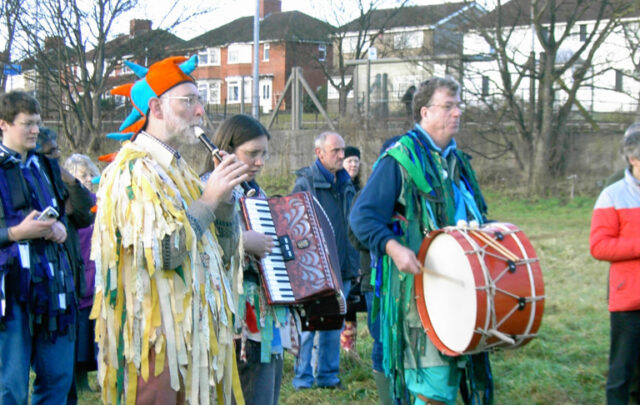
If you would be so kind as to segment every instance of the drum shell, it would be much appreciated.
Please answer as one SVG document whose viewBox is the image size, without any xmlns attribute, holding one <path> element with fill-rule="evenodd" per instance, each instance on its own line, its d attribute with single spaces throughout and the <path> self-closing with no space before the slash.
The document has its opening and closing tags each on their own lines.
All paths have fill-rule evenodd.
<svg viewBox="0 0 640 405">
<path fill-rule="evenodd" d="M 418 259 L 424 263 L 433 241 L 443 234 L 453 237 L 464 253 L 472 272 L 475 290 L 476 315 L 473 335 L 464 349 L 455 350 L 438 335 L 427 309 L 424 285 L 426 277 L 422 274 L 415 276 L 416 305 L 425 331 L 437 348 L 447 355 L 454 356 L 479 352 L 498 347 L 507 348 L 518 348 L 530 341 L 537 332 L 541 323 L 544 307 L 544 286 L 540 265 L 532 245 L 526 235 L 513 224 L 505 223 L 492 223 L 481 228 L 481 233 L 497 242 L 500 246 L 521 259 L 515 262 L 515 272 L 508 271 L 508 262 L 503 254 L 477 236 L 478 230 L 472 232 L 467 228 L 448 227 L 432 232 L 424 239 L 418 254 Z M 511 343 L 482 331 L 497 330 L 497 334 L 502 334 L 508 337 L 516 337 L 515 342 Z M 527 298 L 535 298 L 534 302 L 524 302 L 520 310 L 518 298 L 512 296 Z M 495 237 L 497 231 L 504 235 L 503 241 L 497 241 Z"/>
</svg>

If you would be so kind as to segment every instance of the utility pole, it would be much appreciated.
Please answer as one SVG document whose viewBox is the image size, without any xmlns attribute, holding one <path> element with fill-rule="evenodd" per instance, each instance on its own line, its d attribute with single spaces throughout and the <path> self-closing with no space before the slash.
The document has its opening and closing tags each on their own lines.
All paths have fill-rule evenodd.
<svg viewBox="0 0 640 405">
<path fill-rule="evenodd" d="M 259 33 L 260 25 L 259 21 L 260 17 L 260 0 L 256 0 L 256 9 L 254 17 L 254 50 L 253 71 L 252 114 L 254 118 L 259 119 L 259 47 L 259 40 L 260 36 Z"/>
</svg>

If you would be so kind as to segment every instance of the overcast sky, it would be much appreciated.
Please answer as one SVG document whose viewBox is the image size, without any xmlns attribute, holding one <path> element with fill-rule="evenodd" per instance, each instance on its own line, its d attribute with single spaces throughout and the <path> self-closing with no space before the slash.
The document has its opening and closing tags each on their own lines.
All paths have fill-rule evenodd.
<svg viewBox="0 0 640 405">
<path fill-rule="evenodd" d="M 256 0 L 216 0 L 202 2 L 210 7 L 214 7 L 215 11 L 205 16 L 193 19 L 174 30 L 174 33 L 184 39 L 190 39 L 203 33 L 232 21 L 240 17 L 254 15 L 256 7 Z M 167 15 L 173 2 L 169 0 L 141 0 L 142 5 L 122 19 L 122 22 L 113 33 L 128 33 L 128 21 L 133 18 L 152 18 L 154 28 L 165 28 L 173 18 L 166 18 L 163 23 L 163 18 Z M 282 0 L 282 11 L 288 11 L 297 10 L 322 20 L 334 23 L 329 5 L 331 0 Z M 409 0 L 410 5 L 422 5 L 444 3 L 444 0 Z M 382 8 L 391 7 L 398 4 L 400 0 L 381 0 Z M 357 16 L 358 10 L 354 5 L 352 15 L 344 17 L 344 22 L 351 20 Z M 194 5 L 198 4 L 199 0 L 183 1 L 192 10 Z M 355 3 L 355 1 L 343 0 L 344 4 Z M 176 15 L 175 9 L 172 15 Z M 479 4 L 485 1 L 481 0 Z"/>
<path fill-rule="evenodd" d="M 139 0 L 139 6 L 119 18 L 117 23 L 110 32 L 110 37 L 114 37 L 118 34 L 129 34 L 129 21 L 134 18 L 143 19 L 151 19 L 153 28 L 161 28 L 166 29 L 181 15 L 188 15 L 207 8 L 214 10 L 205 15 L 191 19 L 187 22 L 172 29 L 172 32 L 183 39 L 187 40 L 244 16 L 254 16 L 257 0 Z M 282 0 L 282 11 L 288 11 L 297 10 L 327 22 L 337 25 L 348 22 L 358 15 L 357 0 Z M 337 4 L 353 5 L 351 9 L 347 9 L 344 15 L 340 15 L 340 21 L 337 21 L 331 6 L 333 2 Z M 448 0 L 409 0 L 409 5 L 422 5 L 444 3 Z M 388 8 L 398 4 L 403 0 L 371 0 L 380 2 L 379 8 Z M 0 49 L 4 49 L 6 33 L 3 26 L 0 29 Z M 14 49 L 12 53 L 13 59 L 19 58 L 18 50 Z M 495 0 L 476 0 L 481 4 Z M 453 2 L 459 2 L 464 0 L 453 0 Z"/>
</svg>

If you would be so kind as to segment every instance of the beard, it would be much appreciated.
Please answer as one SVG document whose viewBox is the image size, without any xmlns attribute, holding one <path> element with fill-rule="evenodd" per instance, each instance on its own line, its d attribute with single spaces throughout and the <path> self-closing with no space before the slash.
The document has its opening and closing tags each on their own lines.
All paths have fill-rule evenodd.
<svg viewBox="0 0 640 405">
<path fill-rule="evenodd" d="M 164 119 L 167 131 L 177 144 L 189 145 L 193 145 L 199 142 L 198 138 L 195 136 L 194 127 L 201 125 L 202 119 L 198 117 L 196 117 L 190 122 L 184 118 L 175 113 L 171 107 L 168 105 L 164 112 Z"/>
</svg>

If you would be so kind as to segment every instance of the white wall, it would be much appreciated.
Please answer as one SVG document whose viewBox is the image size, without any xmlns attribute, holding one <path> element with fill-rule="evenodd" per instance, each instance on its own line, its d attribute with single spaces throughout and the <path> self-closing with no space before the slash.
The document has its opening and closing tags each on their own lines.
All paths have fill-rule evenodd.
<svg viewBox="0 0 640 405">
<path fill-rule="evenodd" d="M 594 77 L 587 80 L 577 94 L 578 101 L 588 110 L 598 112 L 636 111 L 640 89 L 640 82 L 628 76 L 622 76 L 622 91 L 616 91 L 616 69 L 630 75 L 635 69 L 621 29 L 611 34 L 595 54 L 591 70 Z M 482 103 L 474 93 L 479 93 L 482 88 L 482 76 L 490 78 L 490 93 L 496 93 L 496 83 L 502 84 L 497 62 L 492 61 L 466 62 L 464 86 L 467 90 L 464 95 L 465 101 L 471 105 L 478 105 Z M 532 49 L 531 30 L 527 25 L 514 29 L 508 44 L 508 53 L 514 62 L 510 67 L 513 83 L 519 78 L 514 64 L 522 66 L 526 61 Z M 490 54 L 491 50 L 489 46 L 479 34 L 471 32 L 464 37 L 464 55 Z M 570 37 L 565 40 L 559 52 L 559 63 L 564 58 L 569 58 L 582 45 L 579 34 L 580 24 L 576 24 Z M 529 97 L 529 82 L 528 78 L 521 82 L 517 92 L 526 101 Z M 572 73 L 570 69 L 562 78 L 569 88 L 572 84 Z M 557 94 L 559 104 L 566 100 L 566 93 L 560 90 Z M 542 48 L 536 39 L 534 46 L 535 51 L 538 56 Z M 589 34 L 594 28 L 594 22 L 585 22 Z M 555 37 L 560 36 L 564 26 L 558 26 Z"/>
</svg>

